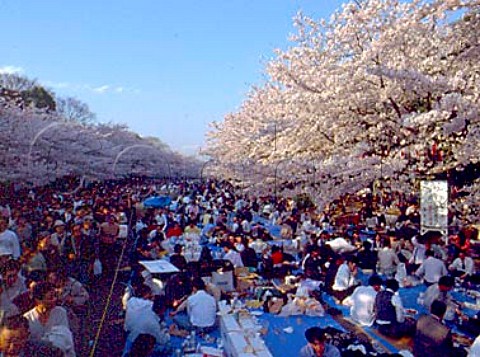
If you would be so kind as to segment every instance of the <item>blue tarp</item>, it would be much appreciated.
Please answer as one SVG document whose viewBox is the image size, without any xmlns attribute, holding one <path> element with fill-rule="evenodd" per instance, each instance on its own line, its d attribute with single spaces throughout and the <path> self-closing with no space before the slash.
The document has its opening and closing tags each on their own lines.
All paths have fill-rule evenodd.
<svg viewBox="0 0 480 357">
<path fill-rule="evenodd" d="M 164 208 L 169 206 L 171 202 L 171 198 L 167 196 L 154 196 L 156 197 L 151 197 L 147 199 L 142 204 L 146 207 L 160 208 Z"/>
</svg>

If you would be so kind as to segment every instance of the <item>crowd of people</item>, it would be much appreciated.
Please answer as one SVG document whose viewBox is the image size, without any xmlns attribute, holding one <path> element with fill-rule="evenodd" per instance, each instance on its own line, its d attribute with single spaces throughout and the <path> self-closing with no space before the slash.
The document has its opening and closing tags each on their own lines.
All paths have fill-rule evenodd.
<svg viewBox="0 0 480 357">
<path fill-rule="evenodd" d="M 91 295 L 97 285 L 113 283 L 119 267 L 131 269 L 128 286 L 122 299 L 125 311 L 124 326 L 128 348 L 124 355 L 137 356 L 171 354 L 170 336 L 190 337 L 192 331 L 201 336 L 207 336 L 218 328 L 217 315 L 219 300 L 255 295 L 254 287 L 239 294 L 235 273 L 241 271 L 256 272 L 263 286 L 286 282 L 296 295 L 307 295 L 325 304 L 325 296 L 331 296 L 335 304 L 350 306 L 350 319 L 360 326 L 376 328 L 383 335 L 391 338 L 412 337 L 414 355 L 460 355 L 465 352 L 454 346 L 451 321 L 456 321 L 459 328 L 474 338 L 480 334 L 478 316 L 468 317 L 462 312 L 462 303 L 454 300 L 450 291 L 455 287 L 473 291 L 480 282 L 480 277 L 475 269 L 473 240 L 478 232 L 462 228 L 446 236 L 430 234 L 420 235 L 418 231 L 418 206 L 397 201 L 394 196 L 388 204 L 398 207 L 401 213 L 390 228 L 374 200 L 364 200 L 357 224 L 344 224 L 339 217 L 337 205 L 320 212 L 291 198 L 256 197 L 239 194 L 228 182 L 204 181 L 155 182 L 144 179 L 130 179 L 125 181 L 94 183 L 65 194 L 54 188 L 19 189 L 13 199 L 2 198 L 0 212 L 0 352 L 5 356 L 70 356 L 86 354 L 83 328 L 91 313 Z M 298 353 L 302 356 L 340 356 L 343 351 L 328 343 L 321 328 L 313 326 L 305 332 L 306 346 Z M 412 318 L 413 313 L 404 307 L 400 289 L 422 284 L 427 288 L 417 299 L 429 313 Z M 161 278 L 154 276 L 139 262 L 167 258 L 180 272 Z M 142 203 L 146 198 L 160 194 L 171 197 L 171 202 L 162 207 L 146 208 Z M 231 281 L 215 280 L 213 276 L 217 271 L 230 272 Z M 363 223 L 374 218 L 376 222 L 373 231 L 365 230 Z M 276 291 L 286 304 L 288 292 Z M 269 296 L 264 295 L 265 309 L 271 306 Z M 477 338 L 471 351 L 472 357 L 479 343 Z"/>
</svg>

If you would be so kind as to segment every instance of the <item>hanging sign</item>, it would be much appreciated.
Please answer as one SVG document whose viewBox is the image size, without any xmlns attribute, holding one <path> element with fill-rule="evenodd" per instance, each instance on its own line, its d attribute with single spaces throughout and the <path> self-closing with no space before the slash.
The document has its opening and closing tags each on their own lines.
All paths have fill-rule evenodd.
<svg viewBox="0 0 480 357">
<path fill-rule="evenodd" d="M 448 233 L 448 185 L 447 181 L 421 181 L 420 186 L 420 197 L 421 235 L 429 231 L 438 231 L 445 235 Z"/>
</svg>

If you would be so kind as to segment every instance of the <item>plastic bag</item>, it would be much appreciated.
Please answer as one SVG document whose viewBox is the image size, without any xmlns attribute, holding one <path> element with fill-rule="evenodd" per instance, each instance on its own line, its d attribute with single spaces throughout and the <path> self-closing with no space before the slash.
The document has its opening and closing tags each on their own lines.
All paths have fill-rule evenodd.
<svg viewBox="0 0 480 357">
<path fill-rule="evenodd" d="M 93 271 L 95 276 L 101 275 L 102 273 L 102 265 L 99 259 L 95 259 L 93 266 Z"/>
<path fill-rule="evenodd" d="M 304 304 L 301 300 L 301 299 L 296 298 L 292 300 L 289 300 L 287 304 L 283 306 L 279 315 L 284 317 L 289 316 L 293 316 L 300 315 L 304 314 L 305 310 Z"/>
<path fill-rule="evenodd" d="M 305 315 L 309 316 L 313 316 L 322 317 L 325 315 L 325 311 L 323 307 L 320 303 L 320 302 L 312 298 L 310 298 L 305 301 L 306 309 Z"/>
</svg>

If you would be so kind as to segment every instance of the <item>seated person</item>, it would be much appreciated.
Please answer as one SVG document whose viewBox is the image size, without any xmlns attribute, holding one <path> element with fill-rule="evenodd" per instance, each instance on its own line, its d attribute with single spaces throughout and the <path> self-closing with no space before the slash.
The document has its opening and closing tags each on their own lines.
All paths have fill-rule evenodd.
<svg viewBox="0 0 480 357">
<path fill-rule="evenodd" d="M 450 292 L 454 286 L 454 279 L 448 276 L 444 276 L 439 279 L 438 283 L 431 285 L 426 291 L 424 295 L 424 307 L 429 311 L 434 300 L 439 300 L 443 302 L 447 305 L 447 311 L 446 318 L 449 320 L 453 319 L 454 314 L 452 314 L 457 308 L 456 304 L 455 304 Z"/>
<path fill-rule="evenodd" d="M 300 350 L 299 357 L 339 357 L 341 356 L 340 352 L 338 348 L 326 342 L 326 338 L 324 330 L 316 326 L 308 328 L 305 332 L 305 337 L 308 343 Z"/>
<path fill-rule="evenodd" d="M 175 308 L 179 306 L 181 302 L 189 296 L 192 290 L 191 284 L 189 276 L 185 273 L 180 273 L 172 276 L 167 282 L 165 288 L 165 295 L 168 306 Z"/>
<path fill-rule="evenodd" d="M 397 338 L 406 335 L 412 335 L 414 331 L 415 321 L 405 317 L 405 312 L 401 298 L 398 293 L 399 287 L 399 283 L 394 279 L 390 279 L 386 281 L 385 290 L 377 293 L 375 300 L 376 323 L 379 327 L 378 330 L 384 335 Z"/>
<path fill-rule="evenodd" d="M 226 242 L 222 242 L 221 246 L 224 250 L 225 256 L 224 254 L 224 259 L 229 261 L 233 264 L 234 268 L 243 267 L 245 267 L 244 266 L 240 253 L 237 252 L 234 248 L 232 243 L 227 241 Z"/>
<path fill-rule="evenodd" d="M 214 268 L 213 258 L 211 250 L 206 246 L 203 246 L 200 255 L 198 262 L 200 269 L 200 276 L 210 276 Z"/>
<path fill-rule="evenodd" d="M 378 252 L 378 273 L 387 276 L 389 279 L 393 276 L 396 270 L 396 266 L 400 263 L 399 259 L 395 252 L 391 247 L 390 241 L 387 239 L 385 239 L 382 248 Z"/>
<path fill-rule="evenodd" d="M 149 287 L 143 284 L 135 288 L 135 296 L 131 297 L 130 298 L 127 303 L 124 326 L 125 331 L 128 333 L 128 340 L 133 341 L 141 334 L 149 334 L 155 337 L 155 339 L 158 345 L 166 347 L 166 345 L 170 339 L 170 336 L 162 331 L 159 316 L 154 311 L 154 307 L 153 296 Z"/>
<path fill-rule="evenodd" d="M 465 252 L 460 252 L 458 257 L 450 264 L 448 268 L 452 276 L 460 278 L 463 282 L 471 282 L 478 283 L 479 280 L 475 272 L 475 265 L 473 259 L 469 256 L 467 256 Z"/>
<path fill-rule="evenodd" d="M 205 284 L 201 278 L 195 278 L 192 283 L 193 289 L 192 295 L 191 295 L 174 311 L 169 314 L 174 318 L 174 320 L 180 328 L 190 330 L 195 329 L 202 333 L 212 331 L 215 327 L 216 320 L 217 306 L 215 298 L 207 293 L 205 290 Z M 181 314 L 185 309 L 187 313 Z"/>
<path fill-rule="evenodd" d="M 271 251 L 271 258 L 273 266 L 273 272 L 276 277 L 283 277 L 286 275 L 288 267 L 287 268 L 288 263 L 286 261 L 284 254 L 279 246 L 273 245 Z"/>
<path fill-rule="evenodd" d="M 433 251 L 429 249 L 425 254 L 426 258 L 414 274 L 420 278 L 423 278 L 426 286 L 430 286 L 438 282 L 441 277 L 447 275 L 447 270 L 444 262 L 440 259 L 434 257 Z"/>
<path fill-rule="evenodd" d="M 172 264 L 180 270 L 183 271 L 185 270 L 187 266 L 187 262 L 185 258 L 182 253 L 183 251 L 183 246 L 177 243 L 174 247 L 174 253 L 170 256 L 170 260 L 171 264 Z"/>
<path fill-rule="evenodd" d="M 351 318 L 362 326 L 372 326 L 375 320 L 375 300 L 378 292 L 381 290 L 382 280 L 378 275 L 372 275 L 369 279 L 369 286 L 360 286 L 355 289 L 352 295 L 346 298 L 343 302 L 344 305 L 351 306 L 350 313 Z"/>
<path fill-rule="evenodd" d="M 360 250 L 357 255 L 359 262 L 359 266 L 361 269 L 365 269 L 375 271 L 377 263 L 377 256 L 376 252 L 372 251 L 372 245 L 369 241 L 365 241 L 364 243 L 363 241 L 363 249 Z"/>
<path fill-rule="evenodd" d="M 314 280 L 321 280 L 322 276 L 321 272 L 322 272 L 321 266 L 322 264 L 321 251 L 319 247 L 312 246 L 307 250 L 309 250 L 305 258 L 302 263 L 302 267 L 304 271 L 306 277 L 310 278 Z"/>
<path fill-rule="evenodd" d="M 424 315 L 419 318 L 416 325 L 416 331 L 414 339 L 414 355 L 417 356 L 443 357 L 456 356 L 465 356 L 466 354 L 464 350 L 456 349 L 453 346 L 453 342 L 451 330 L 442 323 L 443 318 L 447 309 L 447 306 L 443 301 L 436 300 L 431 303 L 430 315 Z"/>
<path fill-rule="evenodd" d="M 335 279 L 332 288 L 331 292 L 333 296 L 341 302 L 348 296 L 352 294 L 355 289 L 359 284 L 356 280 L 355 277 L 358 271 L 357 268 L 358 259 L 354 256 L 349 256 L 345 261 L 339 268 L 335 276 Z"/>
<path fill-rule="evenodd" d="M 240 253 L 241 255 L 242 263 L 243 261 L 245 267 L 248 267 L 253 269 L 257 269 L 259 260 L 258 259 L 257 254 L 254 249 L 249 245 L 251 244 L 246 244 L 244 250 Z M 253 242 L 253 241 L 252 237 L 251 239 L 250 237 L 249 242 Z"/>
<path fill-rule="evenodd" d="M 152 356 L 155 348 L 156 340 L 154 336 L 150 334 L 141 334 L 134 340 L 129 352 L 124 357 L 147 357 Z"/>
</svg>

